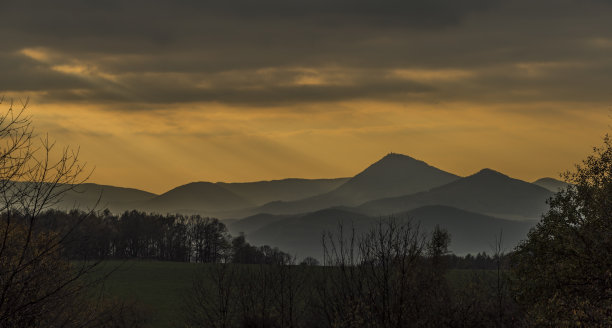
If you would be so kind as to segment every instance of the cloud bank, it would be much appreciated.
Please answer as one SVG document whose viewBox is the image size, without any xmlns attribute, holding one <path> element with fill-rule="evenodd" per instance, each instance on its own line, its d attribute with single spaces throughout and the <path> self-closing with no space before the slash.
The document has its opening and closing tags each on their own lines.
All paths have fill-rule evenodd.
<svg viewBox="0 0 612 328">
<path fill-rule="evenodd" d="M 123 104 L 112 108 L 149 108 L 159 104 L 209 102 L 255 106 L 284 106 L 307 103 L 324 103 L 361 99 L 397 102 L 432 101 L 523 101 L 580 100 L 608 101 L 612 66 L 612 7 L 609 1 L 456 1 L 452 0 L 366 1 L 279 1 L 109 1 L 99 2 L 34 0 L 30 1 L 3 1 L 0 16 L 0 35 L 4 43 L 0 54 L 0 69 L 3 73 L 0 90 L 4 92 L 42 92 L 41 99 L 46 102 L 94 102 Z M 463 71 L 463 75 L 444 74 L 452 71 Z"/>
</svg>

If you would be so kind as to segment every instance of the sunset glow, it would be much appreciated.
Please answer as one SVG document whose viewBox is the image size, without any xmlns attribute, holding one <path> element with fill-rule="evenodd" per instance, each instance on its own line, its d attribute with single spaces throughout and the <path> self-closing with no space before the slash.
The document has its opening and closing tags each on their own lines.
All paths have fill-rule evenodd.
<svg viewBox="0 0 612 328">
<path fill-rule="evenodd" d="M 35 0 L 33 4 L 3 4 L 0 22 L 4 45 L 0 51 L 1 78 L 0 93 L 8 100 L 30 99 L 29 110 L 38 133 L 47 133 L 60 144 L 80 147 L 81 159 L 96 168 L 90 182 L 138 188 L 157 193 L 191 181 L 254 181 L 293 177 L 324 178 L 352 176 L 389 152 L 406 154 L 458 175 L 469 175 L 487 166 L 528 182 L 546 176 L 556 177 L 586 156 L 610 129 L 612 101 L 612 5 L 603 1 L 529 1 L 507 2 L 467 1 L 463 6 L 418 6 L 409 1 L 397 8 L 340 7 L 331 9 L 316 1 L 302 8 L 270 0 L 248 5 L 237 0 L 233 6 L 135 2 L 106 2 L 91 8 L 74 1 L 64 1 L 58 6 Z"/>
</svg>

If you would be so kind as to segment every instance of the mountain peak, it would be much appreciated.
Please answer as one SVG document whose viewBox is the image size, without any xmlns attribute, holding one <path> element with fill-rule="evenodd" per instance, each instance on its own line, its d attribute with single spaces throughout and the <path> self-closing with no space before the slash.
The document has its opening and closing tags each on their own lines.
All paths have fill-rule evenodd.
<svg viewBox="0 0 612 328">
<path fill-rule="evenodd" d="M 197 181 L 193 182 L 190 182 L 186 184 L 182 185 L 185 186 L 196 186 L 201 185 L 199 186 L 209 185 L 213 185 L 214 183 L 206 181 Z"/>
<path fill-rule="evenodd" d="M 343 199 L 349 199 L 354 203 L 364 202 L 372 199 L 411 194 L 427 190 L 448 183 L 457 179 L 459 177 L 431 166 L 425 162 L 405 155 L 391 152 L 358 174 L 334 191 L 335 195 Z"/>
<path fill-rule="evenodd" d="M 538 184 L 538 183 L 555 182 L 563 183 L 565 182 L 551 177 L 543 177 L 545 178 L 541 178 L 531 183 Z"/>
<path fill-rule="evenodd" d="M 209 182 L 202 181 L 198 181 L 196 182 L 192 182 L 182 185 L 176 187 L 167 192 L 187 192 L 185 191 L 192 192 L 198 192 L 204 190 L 217 190 L 218 186 L 213 183 Z"/>
<path fill-rule="evenodd" d="M 498 171 L 488 168 L 484 168 L 472 176 L 482 176 L 493 177 L 508 178 L 510 177 Z"/>
<path fill-rule="evenodd" d="M 386 176 L 389 178 L 397 178 L 392 176 L 395 174 L 405 174 L 408 172 L 418 170 L 438 170 L 425 162 L 406 155 L 390 152 L 379 160 L 372 164 L 352 179 L 359 177 L 370 176 L 377 179 Z"/>
<path fill-rule="evenodd" d="M 387 169 L 401 168 L 416 167 L 432 167 L 424 161 L 419 160 L 407 155 L 391 152 L 372 164 L 365 171 L 375 168 L 386 170 Z"/>
<path fill-rule="evenodd" d="M 381 159 L 380 161 L 385 160 L 411 160 L 421 162 L 423 161 L 416 160 L 416 159 L 406 155 L 398 153 L 390 152 Z"/>
</svg>

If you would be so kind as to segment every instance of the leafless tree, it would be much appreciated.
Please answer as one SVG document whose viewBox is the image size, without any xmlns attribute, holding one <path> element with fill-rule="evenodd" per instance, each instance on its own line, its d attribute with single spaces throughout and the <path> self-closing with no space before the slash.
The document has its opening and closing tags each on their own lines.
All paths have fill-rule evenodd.
<svg viewBox="0 0 612 328">
<path fill-rule="evenodd" d="M 273 263 L 246 264 L 226 263 L 216 263 L 203 266 L 194 280 L 191 293 L 187 295 L 185 308 L 188 325 L 196 327 L 278 327 L 282 328 L 307 327 L 305 314 L 309 304 L 309 296 L 307 292 L 309 268 L 296 266 L 293 259 Z"/>
<path fill-rule="evenodd" d="M 193 281 L 193 286 L 192 291 L 185 300 L 185 310 L 187 326 L 200 327 L 227 328 L 235 326 L 236 320 L 238 313 L 238 299 L 240 296 L 238 292 L 238 267 L 228 263 L 220 263 L 203 266 Z"/>
<path fill-rule="evenodd" d="M 352 327 L 370 325 L 381 327 L 432 326 L 430 311 L 432 290 L 436 288 L 430 281 L 430 273 L 425 270 L 429 267 L 425 259 L 426 239 L 410 221 L 391 218 L 380 220 L 366 233 L 357 236 L 353 228 L 347 235 L 341 225 L 337 235 L 329 233 L 324 237 L 324 247 L 325 251 L 324 268 L 328 271 L 324 275 L 326 282 L 321 284 L 320 291 L 321 308 L 329 326 L 336 327 Z"/>
<path fill-rule="evenodd" d="M 73 231 L 88 217 L 86 213 L 70 226 L 57 230 L 50 229 L 40 218 L 42 213 L 60 202 L 63 195 L 85 181 L 89 175 L 84 164 L 79 159 L 79 151 L 68 147 L 60 148 L 47 136 L 39 137 L 34 134 L 31 117 L 26 114 L 27 101 L 16 104 L 11 101 L 6 112 L 0 116 L 0 327 L 79 326 L 93 326 L 95 307 L 83 308 L 85 291 L 89 285 L 84 278 L 99 262 L 69 262 L 63 254 L 64 246 L 72 241 Z"/>
</svg>

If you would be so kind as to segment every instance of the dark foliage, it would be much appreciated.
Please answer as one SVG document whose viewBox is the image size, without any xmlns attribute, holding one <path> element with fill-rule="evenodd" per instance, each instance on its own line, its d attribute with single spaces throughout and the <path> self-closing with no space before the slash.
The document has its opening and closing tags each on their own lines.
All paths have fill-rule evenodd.
<svg viewBox="0 0 612 328">
<path fill-rule="evenodd" d="M 336 234 L 327 233 L 324 238 L 325 260 L 320 267 L 310 258 L 301 265 L 294 265 L 292 260 L 256 265 L 221 264 L 204 267 L 194 282 L 193 294 L 188 297 L 186 309 L 188 325 L 195 327 L 520 327 L 520 317 L 508 293 L 507 277 L 492 270 L 463 270 L 449 283 L 449 260 L 466 261 L 447 254 L 450 237 L 444 229 L 436 228 L 431 235 L 424 235 L 408 222 L 391 219 L 381 221 L 366 234 L 356 235 L 353 230 L 347 231 L 342 226 Z M 493 258 L 503 258 L 503 254 L 497 252 Z M 505 261 L 495 261 L 497 269 Z M 482 258 L 492 262 L 491 257 L 482 255 Z M 234 242 L 241 244 L 239 236 Z"/>
<path fill-rule="evenodd" d="M 257 247 L 249 244 L 243 234 L 232 238 L 225 225 L 217 219 L 198 216 L 168 215 L 149 214 L 137 211 L 127 211 L 118 216 L 112 214 L 107 210 L 97 213 L 86 213 L 74 210 L 70 212 L 48 210 L 40 214 L 40 227 L 49 231 L 63 231 L 71 229 L 70 237 L 64 243 L 63 253 L 71 260 L 126 259 L 145 259 L 182 262 L 215 263 L 275 264 L 289 262 L 292 257 L 278 249 L 266 245 Z"/>
<path fill-rule="evenodd" d="M 443 256 L 444 260 L 447 264 L 449 269 L 458 269 L 481 270 L 496 270 L 498 266 L 499 261 L 502 261 L 502 267 L 507 268 L 509 264 L 509 260 L 510 254 L 507 254 L 501 258 L 494 254 L 492 255 L 482 252 L 475 255 L 469 254 L 462 256 L 458 256 L 454 254 L 450 254 Z"/>
<path fill-rule="evenodd" d="M 577 165 L 575 171 L 566 173 L 565 178 L 570 184 L 566 189 L 559 192 L 550 201 L 550 209 L 543 217 L 541 221 L 528 235 L 528 239 L 517 247 L 513 260 L 513 267 L 516 278 L 515 285 L 517 300 L 525 307 L 531 324 L 537 326 L 551 326 L 566 327 L 573 326 L 606 327 L 612 326 L 612 140 L 606 135 L 603 147 L 594 149 L 594 154 L 590 155 L 581 165 Z"/>
<path fill-rule="evenodd" d="M 90 215 L 80 212 L 72 212 L 69 220 L 64 221 L 48 210 L 61 202 L 63 196 L 87 179 L 83 165 L 78 159 L 78 151 L 65 148 L 58 152 L 55 144 L 46 137 L 36 141 L 30 119 L 25 113 L 27 102 L 15 110 L 12 103 L 8 110 L 0 116 L 0 327 L 107 327 L 110 312 L 118 320 L 128 319 L 121 311 L 135 309 L 120 303 L 110 303 L 106 300 L 91 297 L 90 292 L 104 278 L 92 279 L 90 275 L 100 261 L 87 261 L 92 255 L 96 258 L 102 245 L 97 242 L 101 229 L 83 224 Z M 80 249 L 72 242 L 78 240 L 79 235 L 91 235 L 94 242 Z M 130 320 L 131 327 L 140 327 L 141 319 Z M 70 262 L 69 256 L 85 261 Z"/>
</svg>

